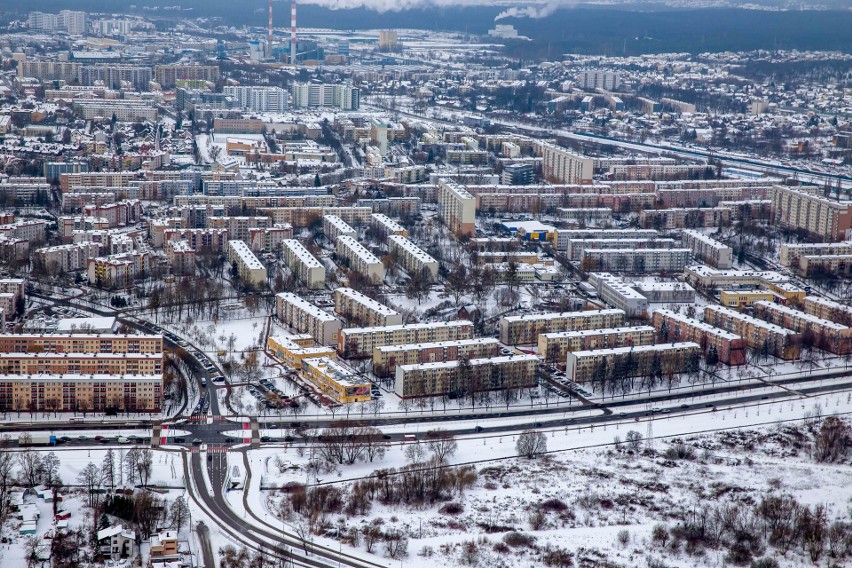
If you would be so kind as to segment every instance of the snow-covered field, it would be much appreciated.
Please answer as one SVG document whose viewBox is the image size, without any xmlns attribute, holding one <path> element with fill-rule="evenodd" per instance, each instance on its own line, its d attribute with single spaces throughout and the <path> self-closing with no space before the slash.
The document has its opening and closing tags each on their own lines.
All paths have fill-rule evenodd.
<svg viewBox="0 0 852 568">
<path fill-rule="evenodd" d="M 843 393 L 713 412 L 702 409 L 692 414 L 592 428 L 544 429 L 549 455 L 535 460 L 516 458 L 517 434 L 462 438 L 450 461 L 455 464 L 471 463 L 478 475 L 473 486 L 460 493 L 449 491 L 437 501 L 410 506 L 382 500 L 377 493 L 362 515 L 347 509 L 356 480 L 369 478 L 376 469 L 405 467 L 407 445 L 389 445 L 384 460 L 339 466 L 331 471 L 312 472 L 305 468 L 312 455 L 295 447 L 249 451 L 253 475 L 248 495 L 249 509 L 272 526 L 283 526 L 277 516 L 288 493 L 276 489 L 292 483 L 313 483 L 319 477 L 325 490 L 339 491 L 340 506 L 321 515 L 313 540 L 336 548 L 339 534 L 345 548 L 368 555 L 363 535 L 353 546 L 353 533 L 376 525 L 384 532 L 408 537 L 408 553 L 404 566 L 466 565 L 497 566 L 567 565 L 554 563 L 564 551 L 582 566 L 647 566 L 652 558 L 663 562 L 659 566 L 724 566 L 725 546 L 706 546 L 687 554 L 681 541 L 679 551 L 650 542 L 653 528 L 657 523 L 676 530 L 691 511 L 706 505 L 732 504 L 749 510 L 765 496 L 788 494 L 804 505 L 826 504 L 828 521 L 848 518 L 847 508 L 852 502 L 852 471 L 847 464 L 816 464 L 808 451 L 814 435 L 805 424 L 819 424 L 813 415 L 852 413 L 849 393 Z M 646 438 L 635 451 L 612 445 L 616 436 L 624 441 L 631 430 Z M 801 551 L 792 550 L 781 560 L 781 566 L 814 566 Z M 682 440 L 690 449 L 688 458 L 666 457 L 666 451 Z M 286 522 L 291 529 L 307 521 L 292 511 Z M 380 558 L 388 553 L 378 543 L 372 552 Z M 235 509 L 242 512 L 242 498 L 232 499 Z"/>
</svg>

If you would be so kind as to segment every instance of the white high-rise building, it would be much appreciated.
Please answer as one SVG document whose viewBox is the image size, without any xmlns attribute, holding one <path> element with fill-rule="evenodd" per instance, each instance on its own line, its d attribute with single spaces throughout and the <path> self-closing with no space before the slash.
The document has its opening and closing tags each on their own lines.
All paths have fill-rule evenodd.
<svg viewBox="0 0 852 568">
<path fill-rule="evenodd" d="M 287 109 L 287 92 L 283 89 L 279 87 L 255 86 L 224 86 L 223 93 L 234 98 L 238 103 L 240 107 L 257 112 L 281 112 Z"/>
<path fill-rule="evenodd" d="M 52 14 L 40 12 L 29 12 L 28 25 L 30 29 L 48 31 L 64 31 L 71 35 L 83 35 L 87 32 L 88 15 L 84 12 L 68 10 L 64 10 L 56 14 Z"/>
<path fill-rule="evenodd" d="M 291 88 L 291 94 L 293 106 L 298 108 L 321 107 L 335 107 L 344 110 L 358 110 L 360 104 L 359 89 L 346 85 L 324 84 L 317 83 L 299 84 L 294 83 Z"/>
<path fill-rule="evenodd" d="M 580 85 L 585 89 L 591 89 L 600 88 L 611 91 L 616 89 L 620 86 L 621 80 L 619 73 L 597 70 L 586 70 L 578 78 Z"/>
</svg>

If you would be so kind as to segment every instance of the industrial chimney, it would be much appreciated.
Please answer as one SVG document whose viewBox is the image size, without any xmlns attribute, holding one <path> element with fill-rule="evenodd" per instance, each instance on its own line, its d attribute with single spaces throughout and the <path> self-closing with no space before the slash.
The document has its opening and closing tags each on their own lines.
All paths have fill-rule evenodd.
<svg viewBox="0 0 852 568">
<path fill-rule="evenodd" d="M 297 39 L 296 32 L 297 28 L 296 19 L 296 2 L 293 2 L 291 6 L 291 46 L 290 48 L 291 62 L 294 67 L 296 65 L 297 45 Z"/>
</svg>

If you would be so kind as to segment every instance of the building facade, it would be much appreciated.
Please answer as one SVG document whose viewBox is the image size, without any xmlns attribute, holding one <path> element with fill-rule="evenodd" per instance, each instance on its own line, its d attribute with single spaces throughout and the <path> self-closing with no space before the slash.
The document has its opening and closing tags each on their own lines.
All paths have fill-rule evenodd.
<svg viewBox="0 0 852 568">
<path fill-rule="evenodd" d="M 620 327 L 624 326 L 626 314 L 622 309 L 606 309 L 575 312 L 532 314 L 513 316 L 504 316 L 498 321 L 499 337 L 500 341 L 507 345 L 529 345 L 538 343 L 539 334 L 565 331 L 602 329 Z"/>
</svg>

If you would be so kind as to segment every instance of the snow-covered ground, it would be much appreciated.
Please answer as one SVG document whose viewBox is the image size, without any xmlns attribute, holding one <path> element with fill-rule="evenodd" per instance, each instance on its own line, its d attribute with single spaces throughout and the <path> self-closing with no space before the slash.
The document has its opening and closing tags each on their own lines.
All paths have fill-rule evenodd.
<svg viewBox="0 0 852 568">
<path fill-rule="evenodd" d="M 595 551 L 621 566 L 646 566 L 649 557 L 663 558 L 666 566 L 721 566 L 723 551 L 707 550 L 700 556 L 687 556 L 651 546 L 651 527 L 660 522 L 672 527 L 693 507 L 730 501 L 749 507 L 770 490 L 793 495 L 802 504 L 828 503 L 830 520 L 846 516 L 846 505 L 852 501 L 852 472 L 847 466 L 815 464 L 807 451 L 810 437 L 803 425 L 805 416 L 852 413 L 852 398 L 846 391 L 808 398 L 713 411 L 702 408 L 682 416 L 659 415 L 652 420 L 628 421 L 597 428 L 544 428 L 549 456 L 534 460 L 516 458 L 517 434 L 473 436 L 457 440 L 458 448 L 450 461 L 455 464 L 472 463 L 479 477 L 471 489 L 447 498 L 461 506 L 461 512 L 441 512 L 442 502 L 411 507 L 373 500 L 366 515 L 329 512 L 314 541 L 336 547 L 335 534 L 378 524 L 386 531 L 399 531 L 410 539 L 404 566 L 469 565 L 469 542 L 477 544 L 478 566 L 541 566 L 547 549 L 564 548 L 578 559 Z M 275 489 L 289 483 L 314 483 L 316 476 L 342 490 L 343 506 L 351 492 L 351 481 L 371 475 L 378 468 L 398 468 L 407 464 L 405 444 L 393 444 L 382 461 L 362 462 L 315 474 L 305 469 L 312 453 L 294 446 L 249 451 L 253 476 L 248 492 L 249 509 L 271 526 L 283 527 L 277 516 L 283 494 Z M 647 455 L 613 447 L 615 436 L 624 441 L 631 430 L 651 440 L 640 445 L 654 450 Z M 695 452 L 690 459 L 668 459 L 662 454 L 678 440 L 684 440 Z M 513 530 L 532 536 L 533 544 L 503 546 L 498 543 Z M 789 553 L 782 566 L 813 566 L 800 554 Z M 354 547 L 345 538 L 343 547 L 367 555 L 363 541 Z M 629 531 L 628 544 L 619 543 L 619 532 Z M 288 526 L 304 522 L 297 513 L 288 520 Z M 242 497 L 230 500 L 237 511 L 242 511 Z M 536 530 L 531 527 L 532 516 L 542 509 L 544 518 L 535 519 Z M 374 552 L 384 554 L 381 545 Z"/>
</svg>

